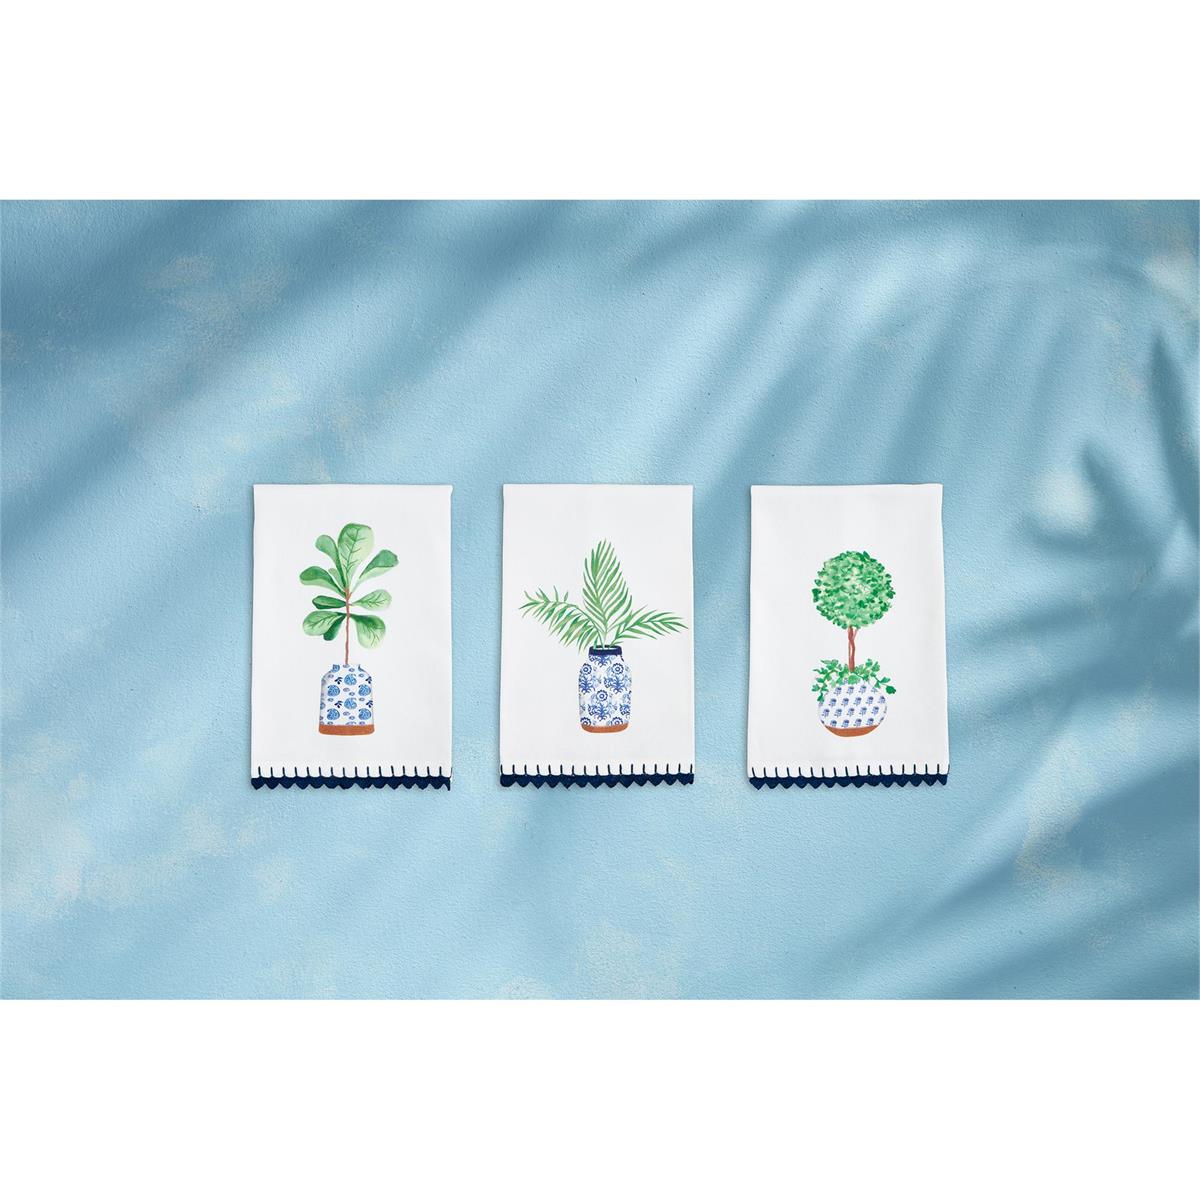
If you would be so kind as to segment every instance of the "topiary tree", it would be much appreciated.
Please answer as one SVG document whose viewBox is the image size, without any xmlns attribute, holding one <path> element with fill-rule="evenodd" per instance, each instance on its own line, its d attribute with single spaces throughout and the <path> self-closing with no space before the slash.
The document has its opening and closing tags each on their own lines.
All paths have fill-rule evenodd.
<svg viewBox="0 0 1200 1200">
<path fill-rule="evenodd" d="M 855 637 L 859 629 L 876 621 L 889 611 L 894 594 L 891 576 L 881 563 L 869 554 L 861 551 L 846 551 L 826 561 L 817 574 L 813 589 L 813 600 L 819 613 L 836 625 L 848 631 L 848 668 L 852 673 L 855 669 Z"/>
</svg>

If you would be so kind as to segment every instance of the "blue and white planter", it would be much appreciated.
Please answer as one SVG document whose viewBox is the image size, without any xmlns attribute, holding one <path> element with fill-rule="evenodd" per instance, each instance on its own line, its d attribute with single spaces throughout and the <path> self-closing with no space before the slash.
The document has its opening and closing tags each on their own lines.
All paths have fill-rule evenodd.
<svg viewBox="0 0 1200 1200">
<path fill-rule="evenodd" d="M 616 733 L 627 729 L 630 720 L 632 692 L 631 676 L 619 646 L 603 646 L 589 648 L 587 661 L 581 665 L 578 682 L 579 717 L 581 729 L 591 733 Z"/>
<path fill-rule="evenodd" d="M 364 735 L 374 733 L 374 697 L 372 676 L 359 665 L 334 664 L 322 677 L 320 703 L 319 733 L 334 735 Z"/>
<path fill-rule="evenodd" d="M 864 735 L 879 727 L 887 713 L 887 694 L 880 688 L 863 682 L 838 685 L 828 692 L 824 700 L 819 702 L 820 718 L 826 729 L 837 735 L 846 737 Z"/>
</svg>

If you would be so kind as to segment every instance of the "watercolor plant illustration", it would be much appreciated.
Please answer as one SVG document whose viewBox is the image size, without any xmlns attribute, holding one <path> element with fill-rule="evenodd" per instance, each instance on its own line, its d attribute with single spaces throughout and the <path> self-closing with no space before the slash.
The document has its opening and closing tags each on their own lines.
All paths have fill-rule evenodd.
<svg viewBox="0 0 1200 1200">
<path fill-rule="evenodd" d="M 545 625 L 551 634 L 567 646 L 588 652 L 578 674 L 578 709 L 580 729 L 589 733 L 618 733 L 628 728 L 632 710 L 632 678 L 621 644 L 636 639 L 654 639 L 688 628 L 680 617 L 670 612 L 635 607 L 619 561 L 611 542 L 601 540 L 585 558 L 581 601 L 572 601 L 568 593 L 526 592 L 520 611 Z"/>
<path fill-rule="evenodd" d="M 352 523 L 344 525 L 336 541 L 324 533 L 316 539 L 315 547 L 331 559 L 331 567 L 310 566 L 299 574 L 301 583 L 330 592 L 313 597 L 314 610 L 304 617 L 302 626 L 304 633 L 332 642 L 344 631 L 343 662 L 334 664 L 322 677 L 318 728 L 320 733 L 336 735 L 361 735 L 374 733 L 374 680 L 361 665 L 350 663 L 350 629 L 353 624 L 359 646 L 370 649 L 380 645 L 386 633 L 385 621 L 373 613 L 388 608 L 392 598 L 389 592 L 380 588 L 356 597 L 362 584 L 396 567 L 399 558 L 390 550 L 381 550 L 372 557 L 374 534 L 368 525 Z"/>
<path fill-rule="evenodd" d="M 814 604 L 821 615 L 847 632 L 847 661 L 834 658 L 822 660 L 812 690 L 817 693 L 820 718 L 827 731 L 845 737 L 864 735 L 879 727 L 887 714 L 887 697 L 897 691 L 876 661 L 870 658 L 860 663 L 856 658 L 856 636 L 863 627 L 873 624 L 888 612 L 895 594 L 889 572 L 877 559 L 862 551 L 845 551 L 827 560 L 817 573 L 812 593 Z"/>
</svg>

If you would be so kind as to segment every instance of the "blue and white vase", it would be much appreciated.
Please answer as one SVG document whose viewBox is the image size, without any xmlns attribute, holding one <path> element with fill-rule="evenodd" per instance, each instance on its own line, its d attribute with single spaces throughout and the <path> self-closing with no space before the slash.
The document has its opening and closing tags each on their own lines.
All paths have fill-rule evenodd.
<svg viewBox="0 0 1200 1200">
<path fill-rule="evenodd" d="M 602 646 L 589 648 L 587 661 L 581 665 L 578 682 L 579 716 L 581 728 L 589 733 L 615 733 L 626 729 L 630 720 L 632 691 L 630 673 L 619 646 Z"/>
<path fill-rule="evenodd" d="M 374 733 L 373 678 L 359 665 L 334 664 L 322 677 L 320 703 L 319 733 L 334 735 L 364 735 Z"/>
<path fill-rule="evenodd" d="M 887 695 L 883 689 L 863 682 L 838 685 L 830 690 L 819 704 L 820 718 L 826 729 L 839 736 L 849 737 L 867 734 L 879 726 L 887 715 Z"/>
</svg>

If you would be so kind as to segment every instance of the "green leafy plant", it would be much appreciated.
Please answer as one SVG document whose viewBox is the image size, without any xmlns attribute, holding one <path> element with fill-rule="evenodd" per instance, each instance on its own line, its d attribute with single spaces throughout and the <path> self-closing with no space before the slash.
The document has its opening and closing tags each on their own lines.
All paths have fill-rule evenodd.
<svg viewBox="0 0 1200 1200">
<path fill-rule="evenodd" d="M 615 551 L 609 542 L 601 541 L 585 559 L 581 602 L 572 601 L 566 591 L 560 596 L 556 588 L 551 596 L 542 590 L 525 594 L 525 602 L 519 607 L 523 615 L 531 615 L 546 626 L 563 644 L 580 648 L 614 646 L 625 641 L 641 638 L 652 639 L 687 628 L 681 618 L 672 613 L 641 608 L 635 609 Z"/>
<path fill-rule="evenodd" d="M 846 551 L 826 561 L 820 569 L 814 582 L 813 600 L 819 613 L 838 627 L 848 630 L 848 670 L 855 671 L 856 635 L 859 629 L 876 621 L 889 611 L 894 594 L 891 576 L 880 562 L 864 551 Z"/>
<path fill-rule="evenodd" d="M 888 694 L 895 694 L 896 690 L 892 685 L 889 677 L 882 675 L 880 665 L 874 660 L 869 659 L 853 668 L 835 659 L 825 659 L 815 670 L 818 677 L 811 690 L 818 693 L 818 702 L 823 703 L 829 691 L 842 684 L 853 684 L 864 682 L 874 687 L 878 687 Z"/>
<path fill-rule="evenodd" d="M 331 559 L 331 569 L 313 565 L 300 573 L 299 579 L 305 585 L 325 589 L 333 595 L 320 594 L 313 598 L 314 611 L 305 616 L 302 626 L 305 633 L 332 641 L 345 626 L 344 663 L 349 666 L 349 631 L 352 622 L 360 645 L 371 649 L 381 642 L 386 632 L 384 620 L 369 613 L 355 612 L 351 609 L 384 610 L 390 605 L 392 597 L 387 590 L 377 589 L 354 599 L 354 594 L 367 580 L 378 577 L 398 564 L 397 556 L 391 550 L 381 550 L 362 565 L 372 553 L 375 538 L 369 526 L 351 523 L 344 526 L 336 541 L 324 533 L 316 540 L 315 547 Z"/>
</svg>

